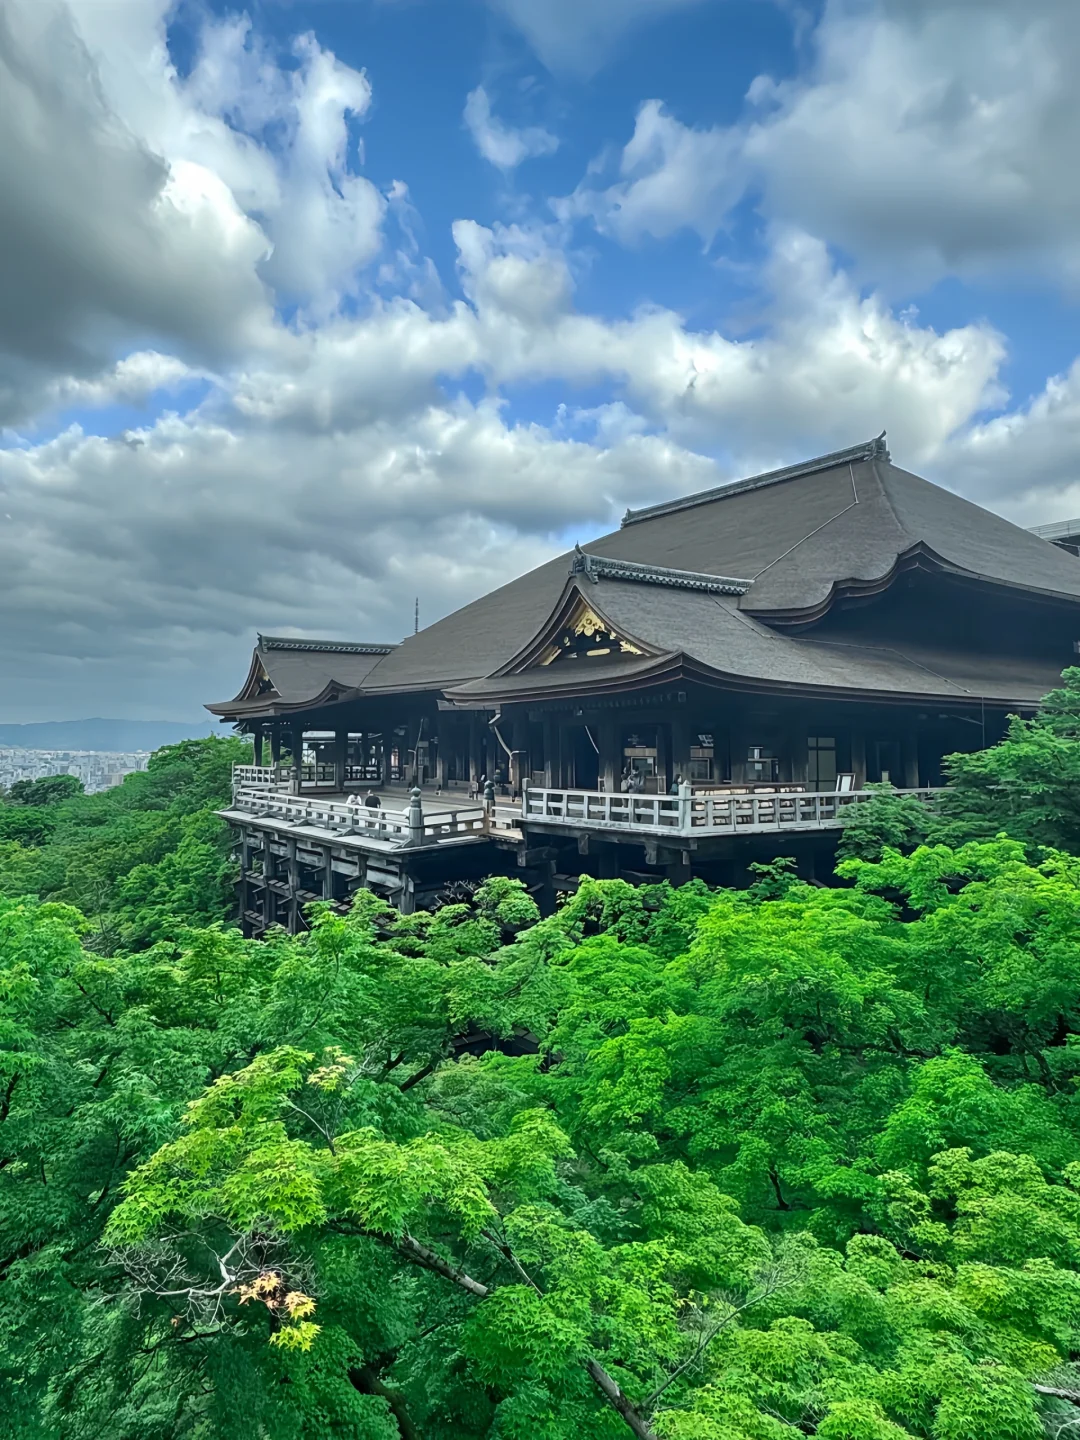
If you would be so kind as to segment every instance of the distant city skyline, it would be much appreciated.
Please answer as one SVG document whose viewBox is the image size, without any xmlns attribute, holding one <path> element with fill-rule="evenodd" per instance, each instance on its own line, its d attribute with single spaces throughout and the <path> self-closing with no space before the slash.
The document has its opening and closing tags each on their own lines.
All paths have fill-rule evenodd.
<svg viewBox="0 0 1080 1440">
<path fill-rule="evenodd" d="M 150 752 L 121 752 L 42 750 L 0 746 L 0 788 L 7 790 L 16 782 L 58 775 L 73 775 L 82 782 L 86 793 L 97 793 L 121 783 L 125 775 L 146 769 Z"/>
</svg>

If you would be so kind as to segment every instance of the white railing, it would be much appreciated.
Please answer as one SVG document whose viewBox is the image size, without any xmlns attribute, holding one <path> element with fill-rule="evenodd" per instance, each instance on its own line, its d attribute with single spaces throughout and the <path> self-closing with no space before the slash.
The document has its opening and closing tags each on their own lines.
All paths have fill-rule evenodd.
<svg viewBox="0 0 1080 1440">
<path fill-rule="evenodd" d="M 248 788 L 290 789 L 293 773 L 291 765 L 275 766 L 234 765 L 232 775 L 233 789 Z M 320 762 L 316 764 L 306 763 L 301 766 L 300 777 L 302 782 L 329 785 L 336 784 L 337 769 L 332 763 Z M 381 779 L 380 767 L 376 764 L 346 764 L 344 778 L 347 783 L 379 783 Z"/>
<path fill-rule="evenodd" d="M 276 789 L 282 782 L 276 766 L 234 765 L 232 769 L 232 785 L 235 793 L 242 788 L 250 789 L 271 790 Z"/>
<path fill-rule="evenodd" d="M 522 797 L 521 819 L 531 824 L 558 824 L 577 828 L 625 830 L 654 834 L 716 835 L 776 831 L 820 830 L 841 826 L 849 809 L 872 799 L 878 791 L 836 792 L 716 793 L 662 796 L 539 788 L 529 788 Z M 937 791 L 927 788 L 893 791 L 928 801 Z"/>
<path fill-rule="evenodd" d="M 311 827 L 342 836 L 364 837 L 401 847 L 433 844 L 448 838 L 459 838 L 486 833 L 487 823 L 483 806 L 437 811 L 425 815 L 419 806 L 400 810 L 390 810 L 253 787 L 238 787 L 233 798 L 233 808 L 259 817 L 273 819 L 288 827 Z"/>
</svg>

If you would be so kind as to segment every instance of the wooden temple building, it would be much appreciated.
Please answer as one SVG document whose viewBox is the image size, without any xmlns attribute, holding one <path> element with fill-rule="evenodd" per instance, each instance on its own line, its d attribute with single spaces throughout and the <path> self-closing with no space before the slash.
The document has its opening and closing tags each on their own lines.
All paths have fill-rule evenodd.
<svg viewBox="0 0 1080 1440">
<path fill-rule="evenodd" d="M 344 904 L 356 885 L 371 885 L 407 909 L 429 903 L 448 882 L 500 871 L 522 875 L 548 906 L 582 874 L 736 882 L 750 860 L 793 854 L 807 872 L 829 862 L 842 814 L 876 781 L 927 794 L 942 782 L 942 756 L 996 742 L 1011 713 L 1030 712 L 1080 650 L 1080 565 L 1074 538 L 1055 544 L 894 465 L 882 437 L 860 446 L 627 514 L 619 529 L 562 555 L 396 644 L 260 636 L 246 680 L 235 699 L 206 708 L 255 740 L 255 765 L 238 770 L 234 802 L 226 814 L 239 839 L 243 919 L 252 932 L 280 922 L 296 930 L 312 897 Z"/>
</svg>

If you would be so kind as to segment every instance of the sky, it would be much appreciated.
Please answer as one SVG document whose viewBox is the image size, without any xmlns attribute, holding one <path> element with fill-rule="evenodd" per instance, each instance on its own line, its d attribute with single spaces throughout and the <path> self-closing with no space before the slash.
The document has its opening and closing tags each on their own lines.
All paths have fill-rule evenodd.
<svg viewBox="0 0 1080 1440">
<path fill-rule="evenodd" d="M 1080 516 L 1080 6 L 1069 0 L 257 0 L 3 0 L 0 28 L 0 721 L 106 716 L 193 720 L 242 684 L 256 631 L 386 642 L 430 622 L 572 544 L 616 527 L 622 511 L 865 440 L 886 429 L 893 460 L 1025 525 Z"/>
</svg>

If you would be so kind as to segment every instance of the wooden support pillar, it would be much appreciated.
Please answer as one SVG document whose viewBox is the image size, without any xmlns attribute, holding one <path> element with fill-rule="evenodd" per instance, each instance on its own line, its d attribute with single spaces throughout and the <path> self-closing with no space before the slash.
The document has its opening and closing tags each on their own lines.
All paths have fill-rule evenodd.
<svg viewBox="0 0 1080 1440">
<path fill-rule="evenodd" d="M 616 722 L 613 718 L 602 718 L 597 726 L 598 762 L 598 771 L 602 789 L 609 793 L 618 792 L 620 779 L 621 759 L 617 744 L 618 734 Z"/>
<path fill-rule="evenodd" d="M 263 910 L 264 928 L 269 926 L 274 920 L 275 893 L 269 882 L 274 878 L 275 868 L 270 832 L 265 830 L 262 837 L 262 858 L 264 883 L 263 888 Z"/>
<path fill-rule="evenodd" d="M 665 865 L 665 877 L 670 884 L 676 888 L 684 884 L 692 877 L 691 857 L 688 851 L 681 851 L 677 859 L 669 859 Z"/>
<path fill-rule="evenodd" d="M 903 778 L 902 783 L 905 788 L 913 789 L 918 788 L 920 781 L 917 737 L 913 729 L 904 730 L 901 741 L 902 767 Z"/>
<path fill-rule="evenodd" d="M 552 860 L 542 862 L 540 869 L 540 885 L 536 895 L 536 900 L 542 917 L 547 917 L 555 914 L 557 906 L 557 893 L 555 883 L 556 863 Z"/>
<path fill-rule="evenodd" d="M 544 788 L 553 788 L 557 787 L 558 763 L 558 729 L 556 723 L 547 718 L 543 722 L 544 771 Z"/>
<path fill-rule="evenodd" d="M 415 897 L 414 880 L 407 867 L 403 865 L 401 888 L 399 892 L 400 897 L 397 907 L 402 915 L 409 915 L 415 913 Z"/>
<path fill-rule="evenodd" d="M 468 721 L 468 778 L 471 788 L 476 789 L 482 772 L 481 741 L 479 719 L 477 713 L 470 713 Z"/>
<path fill-rule="evenodd" d="M 598 879 L 617 879 L 619 875 L 619 848 L 617 844 L 601 844 L 596 847 L 598 854 Z"/>
<path fill-rule="evenodd" d="M 250 906 L 250 862 L 248 833 L 246 829 L 241 829 L 239 839 L 239 909 L 241 925 L 246 931 L 247 917 Z"/>
<path fill-rule="evenodd" d="M 862 726 L 852 726 L 850 743 L 851 755 L 851 769 L 854 775 L 854 788 L 858 790 L 865 786 L 867 773 L 866 760 L 866 742 L 865 731 Z"/>
<path fill-rule="evenodd" d="M 511 729 L 512 739 L 512 755 L 510 759 L 510 782 L 512 794 L 519 796 L 527 785 L 529 772 L 528 739 L 528 724 L 524 718 L 514 718 Z"/>
<path fill-rule="evenodd" d="M 435 747 L 435 771 L 434 776 L 436 792 L 441 793 L 447 786 L 448 761 L 447 756 L 452 753 L 456 738 L 456 729 L 447 718 L 442 717 L 431 740 Z"/>
<path fill-rule="evenodd" d="M 299 867 L 297 853 L 297 841 L 290 837 L 287 841 L 287 875 L 289 887 L 289 920 L 288 929 L 291 934 L 299 934 L 300 924 L 300 903 L 298 895 L 299 885 Z"/>
<path fill-rule="evenodd" d="M 281 754 L 281 731 L 279 727 L 275 725 L 270 729 L 270 751 L 271 763 L 275 768 L 280 764 Z"/>
<path fill-rule="evenodd" d="M 336 792 L 340 793 L 345 790 L 348 737 L 348 730 L 343 728 L 337 728 L 335 732 L 333 751 L 334 777 L 334 787 Z"/>
<path fill-rule="evenodd" d="M 808 737 L 803 726 L 800 730 L 793 727 L 788 731 L 789 769 L 786 777 L 793 782 L 809 783 L 809 762 Z"/>
<path fill-rule="evenodd" d="M 659 723 L 657 727 L 657 785 L 659 793 L 666 793 L 672 783 L 673 773 L 671 766 L 669 727 L 664 723 Z"/>
<path fill-rule="evenodd" d="M 323 846 L 323 859 L 322 894 L 324 900 L 332 901 L 334 897 L 332 857 L 332 851 L 330 846 Z"/>
<path fill-rule="evenodd" d="M 689 743 L 688 730 L 685 719 L 681 716 L 671 721 L 671 731 L 672 741 L 670 765 L 672 781 L 676 775 L 681 775 L 684 780 L 689 780 Z"/>
<path fill-rule="evenodd" d="M 258 723 L 254 723 L 251 730 L 253 747 L 253 765 L 261 767 L 263 764 L 263 726 Z"/>
<path fill-rule="evenodd" d="M 293 794 L 300 794 L 302 785 L 303 751 L 303 728 L 294 726 L 291 733 L 292 763 L 293 761 L 292 782 L 291 786 Z"/>
</svg>

